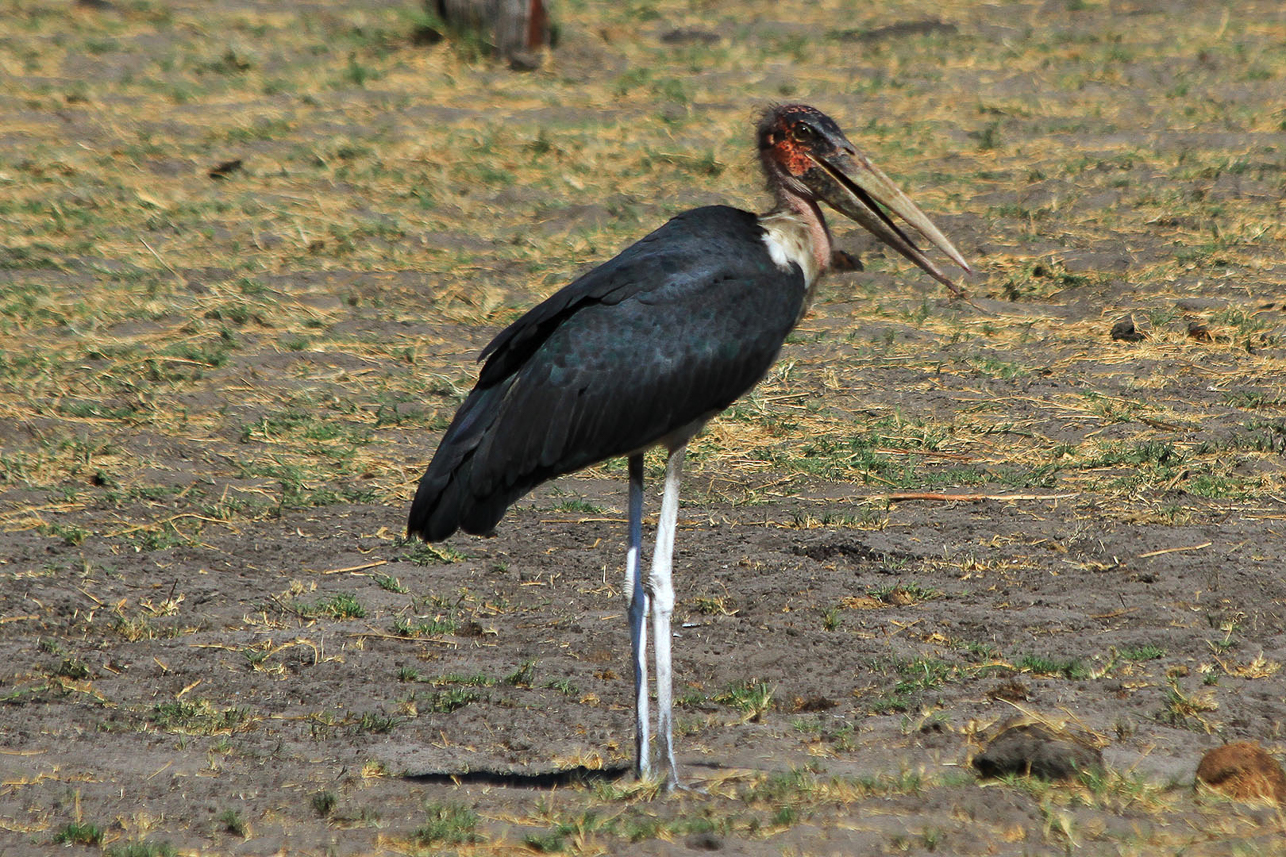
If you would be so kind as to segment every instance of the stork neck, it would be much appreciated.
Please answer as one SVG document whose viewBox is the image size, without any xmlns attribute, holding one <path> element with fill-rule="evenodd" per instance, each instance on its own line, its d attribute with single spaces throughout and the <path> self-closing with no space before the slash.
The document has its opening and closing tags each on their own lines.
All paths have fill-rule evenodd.
<svg viewBox="0 0 1286 857">
<path fill-rule="evenodd" d="M 791 262 L 798 264 L 804 274 L 806 286 L 810 295 L 815 282 L 829 266 L 832 253 L 832 242 L 828 227 L 821 211 L 815 201 L 782 191 L 779 195 L 775 209 L 760 217 L 760 221 L 766 232 L 765 240 L 775 261 L 784 268 Z"/>
</svg>

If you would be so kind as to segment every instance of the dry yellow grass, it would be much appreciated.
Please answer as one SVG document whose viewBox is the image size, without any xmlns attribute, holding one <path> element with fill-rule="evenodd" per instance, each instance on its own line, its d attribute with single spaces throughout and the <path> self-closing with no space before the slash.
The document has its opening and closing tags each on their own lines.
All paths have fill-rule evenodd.
<svg viewBox="0 0 1286 857">
<path fill-rule="evenodd" d="M 459 45 L 414 43 L 415 8 L 370 0 L 299 5 L 112 0 L 110 6 L 13 0 L 0 46 L 0 524 L 0 538 L 20 545 L 107 543 L 126 580 L 138 556 L 182 546 L 201 549 L 303 509 L 295 525 L 346 534 L 352 509 L 387 508 L 387 523 L 346 535 L 364 551 L 394 544 L 410 488 L 473 376 L 472 357 L 500 325 L 677 211 L 705 202 L 763 205 L 749 131 L 754 112 L 770 101 L 803 100 L 823 108 L 953 236 L 976 266 L 971 305 L 950 305 L 928 280 L 839 227 L 842 245 L 862 251 L 866 273 L 833 276 L 767 381 L 692 445 L 692 501 L 738 511 L 824 489 L 770 526 L 879 531 L 898 491 L 1018 497 L 1030 516 L 1182 527 L 1198 520 L 1286 521 L 1286 150 L 1286 21 L 1278 3 L 1098 2 L 644 2 L 556 4 L 562 44 L 535 74 L 512 74 Z M 485 815 L 488 839 L 450 843 L 460 854 L 618 853 L 634 839 L 679 842 L 708 828 L 771 848 L 813 854 L 803 830 L 889 831 L 877 811 L 907 820 L 884 844 L 909 851 L 952 847 L 915 815 L 912 796 L 977 788 L 938 774 L 846 778 L 804 769 L 711 776 L 716 808 L 685 799 L 653 810 L 647 786 L 578 787 Z M 1233 839 L 1246 855 L 1275 853 L 1282 823 L 1121 770 L 1103 780 L 1063 786 L 992 784 L 1039 807 L 1041 829 L 979 822 L 975 835 L 1016 853 L 1217 854 Z M 42 639 L 178 640 L 191 635 L 183 592 L 118 593 L 84 557 L 80 570 L 0 561 L 0 586 L 43 582 L 97 602 L 64 615 L 25 600 L 0 619 L 15 666 L 0 694 L 10 703 L 69 696 L 114 705 L 87 679 L 41 673 L 30 650 Z M 262 605 L 229 630 L 218 669 L 279 676 L 344 659 L 299 629 L 301 616 Z M 989 557 L 982 537 L 976 550 L 923 565 L 999 593 L 1037 560 Z M 312 571 L 379 574 L 358 555 L 319 569 L 302 559 L 276 585 L 276 604 L 321 598 L 296 580 Z M 1228 651 L 1211 658 L 1230 680 L 1274 682 L 1281 663 L 1261 653 Z M 1171 679 L 1175 716 L 1208 722 L 1215 691 Z M 434 853 L 439 846 L 405 825 L 374 840 L 371 852 Z M 51 814 L 0 812 L 0 829 L 47 843 Z M 200 698 L 193 728 L 225 735 L 231 702 Z M 1274 550 L 1193 540 L 1134 551 L 1207 550 L 1234 559 Z M 121 817 L 109 845 L 175 824 L 141 812 Z M 55 780 L 77 787 L 56 769 L 4 779 L 0 798 Z M 892 632 L 945 652 L 954 642 L 911 622 Z M 350 655 L 369 640 L 409 640 L 378 627 L 343 639 Z M 1147 339 L 1114 343 L 1108 331 L 1127 314 Z M 1068 539 L 1030 539 L 1029 556 L 1064 555 Z M 886 603 L 860 594 L 839 603 L 856 617 Z M 310 719 L 318 735 L 353 726 L 348 715 Z M 1116 674 L 1143 688 L 1162 679 L 1133 664 Z M 675 44 L 660 36 L 684 27 L 716 38 Z M 567 484 L 621 474 L 610 462 Z M 563 762 L 602 767 L 605 758 L 572 752 Z M 1133 835 L 1108 822 L 1116 816 L 1143 819 Z M 385 786 L 376 765 L 358 789 Z M 192 831 L 191 853 L 215 843 Z"/>
</svg>

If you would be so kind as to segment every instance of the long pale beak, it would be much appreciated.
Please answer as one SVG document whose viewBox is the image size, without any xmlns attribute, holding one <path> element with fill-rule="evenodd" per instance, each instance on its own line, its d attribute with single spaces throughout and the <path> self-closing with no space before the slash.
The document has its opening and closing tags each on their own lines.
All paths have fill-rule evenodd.
<svg viewBox="0 0 1286 857">
<path fill-rule="evenodd" d="M 809 153 L 809 158 L 833 180 L 824 187 L 814 189 L 823 201 L 858 223 L 946 286 L 957 296 L 963 296 L 962 290 L 933 263 L 898 224 L 884 211 L 884 207 L 903 219 L 967 273 L 973 272 L 963 257 L 917 205 L 882 172 L 862 154 L 841 153 L 826 157 Z"/>
</svg>

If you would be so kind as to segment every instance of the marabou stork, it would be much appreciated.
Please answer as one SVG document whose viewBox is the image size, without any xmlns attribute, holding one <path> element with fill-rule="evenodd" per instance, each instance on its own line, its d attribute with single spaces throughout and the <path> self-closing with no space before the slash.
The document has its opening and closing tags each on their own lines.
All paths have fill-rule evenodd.
<svg viewBox="0 0 1286 857">
<path fill-rule="evenodd" d="M 484 362 L 476 385 L 456 413 L 420 483 L 409 514 L 408 535 L 439 542 L 457 531 L 490 535 L 510 505 L 540 483 L 616 456 L 628 457 L 629 523 L 625 578 L 635 683 L 637 776 L 651 776 L 645 616 L 652 616 L 656 677 L 657 730 L 668 789 L 679 785 L 672 740 L 671 618 L 675 602 L 671 568 L 681 470 L 687 442 L 713 417 L 754 387 L 773 364 L 789 332 L 797 325 L 832 257 L 832 238 L 819 204 L 823 202 L 851 218 L 959 295 L 956 285 L 932 263 L 888 213 L 897 214 L 968 273 L 967 262 L 923 212 L 848 140 L 834 121 L 811 106 L 787 105 L 767 109 L 757 127 L 758 150 L 775 206 L 763 216 L 725 206 L 702 207 L 682 214 L 540 303 L 500 333 L 478 356 Z M 662 445 L 669 454 L 651 568 L 646 578 L 640 574 L 644 451 Z"/>
</svg>

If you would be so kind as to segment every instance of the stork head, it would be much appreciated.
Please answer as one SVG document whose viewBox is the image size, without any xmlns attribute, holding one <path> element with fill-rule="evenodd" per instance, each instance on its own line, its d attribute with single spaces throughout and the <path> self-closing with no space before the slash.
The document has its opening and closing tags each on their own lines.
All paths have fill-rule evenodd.
<svg viewBox="0 0 1286 857">
<path fill-rule="evenodd" d="M 912 200 L 850 142 L 835 121 L 811 106 L 794 104 L 774 107 L 765 112 L 758 126 L 758 147 L 769 184 L 780 204 L 797 209 L 800 203 L 824 203 L 855 221 L 958 294 L 958 289 L 951 279 L 942 273 L 887 212 L 898 215 L 966 272 L 972 271 L 961 255 Z"/>
</svg>

